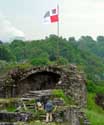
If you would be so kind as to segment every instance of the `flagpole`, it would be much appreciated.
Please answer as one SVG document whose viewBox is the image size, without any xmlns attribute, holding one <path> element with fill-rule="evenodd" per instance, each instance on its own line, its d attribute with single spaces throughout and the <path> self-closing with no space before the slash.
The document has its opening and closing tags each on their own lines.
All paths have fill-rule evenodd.
<svg viewBox="0 0 104 125">
<path fill-rule="evenodd" d="M 57 27 L 57 35 L 59 38 L 59 5 L 57 3 L 57 12 L 58 16 Z M 56 59 L 58 64 L 59 56 L 59 39 L 57 39 L 57 58 Z"/>
<path fill-rule="evenodd" d="M 57 10 L 58 16 L 57 29 L 57 35 L 59 38 L 59 5 L 57 3 Z"/>
</svg>

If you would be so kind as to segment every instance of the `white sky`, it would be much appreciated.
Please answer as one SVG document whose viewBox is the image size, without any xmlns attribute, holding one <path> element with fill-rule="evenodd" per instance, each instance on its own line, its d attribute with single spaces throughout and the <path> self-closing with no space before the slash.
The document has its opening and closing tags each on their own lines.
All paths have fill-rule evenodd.
<svg viewBox="0 0 104 125">
<path fill-rule="evenodd" d="M 104 0 L 0 0 L 0 39 L 2 40 L 6 40 L 15 36 L 25 37 L 27 39 L 40 39 L 51 34 L 57 34 L 57 27 L 56 23 L 52 24 L 44 24 L 43 21 L 43 17 L 47 10 L 52 9 L 50 8 L 56 7 L 57 3 L 59 4 L 60 10 L 60 36 L 67 37 L 74 36 L 78 38 L 83 35 L 89 35 L 93 37 L 94 38 L 99 35 L 104 35 Z"/>
</svg>

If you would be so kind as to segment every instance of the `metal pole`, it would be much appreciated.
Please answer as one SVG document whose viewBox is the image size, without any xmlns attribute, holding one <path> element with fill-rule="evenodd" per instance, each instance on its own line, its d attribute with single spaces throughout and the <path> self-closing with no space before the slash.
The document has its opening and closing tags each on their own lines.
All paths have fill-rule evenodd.
<svg viewBox="0 0 104 125">
<path fill-rule="evenodd" d="M 57 3 L 57 12 L 58 16 L 57 29 L 57 36 L 59 36 L 59 5 Z"/>
<path fill-rule="evenodd" d="M 57 35 L 59 38 L 59 5 L 57 3 L 57 12 L 58 16 L 57 27 Z M 57 55 L 56 59 L 58 62 L 59 56 L 59 40 L 57 38 Z"/>
</svg>

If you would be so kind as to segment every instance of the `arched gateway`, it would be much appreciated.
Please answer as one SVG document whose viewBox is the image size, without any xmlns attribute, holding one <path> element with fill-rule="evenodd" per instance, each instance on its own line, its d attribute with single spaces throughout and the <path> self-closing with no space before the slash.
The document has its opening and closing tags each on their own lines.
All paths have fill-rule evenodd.
<svg viewBox="0 0 104 125">
<path fill-rule="evenodd" d="M 77 103 L 81 105 L 85 105 L 86 101 L 86 91 L 85 82 L 84 78 L 82 74 L 78 72 L 76 66 L 72 65 L 71 65 L 67 67 L 52 66 L 36 67 L 29 69 L 24 70 L 16 68 L 17 69 L 12 70 L 0 84 L 0 85 L 2 89 L 0 89 L 0 96 L 3 97 L 21 97 L 21 96 L 29 91 L 39 90 L 56 89 L 63 89 L 64 93 L 65 91 L 66 96 L 71 96 L 76 102 Z"/>
</svg>

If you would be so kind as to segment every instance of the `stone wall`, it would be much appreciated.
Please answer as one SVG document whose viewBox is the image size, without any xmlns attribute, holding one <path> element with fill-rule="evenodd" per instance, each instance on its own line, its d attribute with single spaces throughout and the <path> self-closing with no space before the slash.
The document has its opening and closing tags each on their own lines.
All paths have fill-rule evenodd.
<svg viewBox="0 0 104 125">
<path fill-rule="evenodd" d="M 35 67 L 31 69 L 21 70 L 23 69 L 18 69 L 18 68 L 11 71 L 8 74 L 2 82 L 0 82 L 1 87 L 0 92 L 0 96 L 3 97 L 12 97 L 21 96 L 29 91 L 45 89 L 63 89 L 64 93 L 65 91 L 66 96 L 71 96 L 76 103 L 77 104 L 82 107 L 83 106 L 85 106 L 86 102 L 86 89 L 85 80 L 83 76 L 84 75 L 79 72 L 78 73 L 77 67 L 73 65 L 70 65 L 66 67 L 55 66 L 39 67 Z"/>
</svg>

